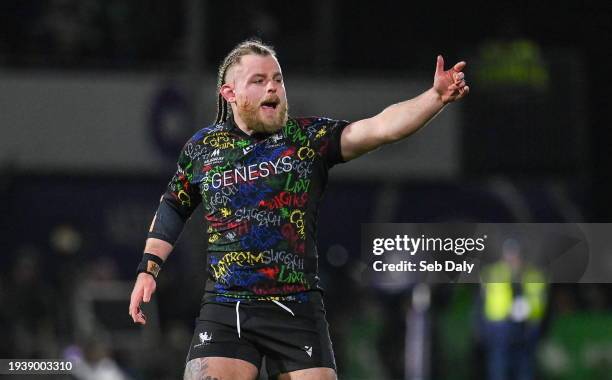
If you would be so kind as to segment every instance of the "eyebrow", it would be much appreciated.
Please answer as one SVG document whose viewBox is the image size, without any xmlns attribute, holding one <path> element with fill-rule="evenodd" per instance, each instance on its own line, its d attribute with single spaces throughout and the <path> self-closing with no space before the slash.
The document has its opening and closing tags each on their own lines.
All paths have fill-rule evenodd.
<svg viewBox="0 0 612 380">
<path fill-rule="evenodd" d="M 265 78 L 266 76 L 266 75 L 261 73 L 255 73 L 249 77 L 249 79 L 260 78 L 258 77 Z M 278 72 L 275 72 L 272 77 L 274 78 L 279 77 L 283 78 L 282 73 Z"/>
</svg>

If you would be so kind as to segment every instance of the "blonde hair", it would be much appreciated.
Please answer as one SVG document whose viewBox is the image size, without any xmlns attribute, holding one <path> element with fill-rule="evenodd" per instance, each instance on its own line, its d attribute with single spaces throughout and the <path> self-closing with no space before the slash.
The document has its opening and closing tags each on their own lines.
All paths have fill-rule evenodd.
<svg viewBox="0 0 612 380">
<path fill-rule="evenodd" d="M 257 39 L 247 39 L 234 47 L 224 59 L 218 70 L 217 85 L 217 115 L 215 120 L 215 124 L 219 124 L 225 122 L 231 114 L 231 108 L 221 94 L 220 90 L 223 84 L 225 84 L 227 71 L 234 65 L 240 63 L 241 57 L 251 54 L 263 56 L 272 56 L 276 58 L 276 53 L 273 48 Z"/>
</svg>

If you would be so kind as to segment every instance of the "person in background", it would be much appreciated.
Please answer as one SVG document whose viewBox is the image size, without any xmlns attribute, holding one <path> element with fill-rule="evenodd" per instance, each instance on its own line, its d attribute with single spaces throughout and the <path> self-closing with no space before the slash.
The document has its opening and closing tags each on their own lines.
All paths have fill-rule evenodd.
<svg viewBox="0 0 612 380">
<path fill-rule="evenodd" d="M 488 380 L 530 380 L 534 378 L 535 351 L 541 334 L 541 329 L 546 310 L 548 289 L 544 274 L 534 266 L 526 262 L 519 241 L 515 239 L 508 239 L 503 242 L 501 259 L 483 269 L 483 281 L 481 289 L 481 332 L 485 345 Z"/>
</svg>

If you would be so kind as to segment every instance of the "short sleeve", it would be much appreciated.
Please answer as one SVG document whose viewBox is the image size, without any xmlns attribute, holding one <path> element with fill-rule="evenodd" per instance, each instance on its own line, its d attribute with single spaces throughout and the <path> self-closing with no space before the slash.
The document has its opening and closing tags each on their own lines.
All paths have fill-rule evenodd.
<svg viewBox="0 0 612 380">
<path fill-rule="evenodd" d="M 201 196 L 198 185 L 193 182 L 193 163 L 186 152 L 191 143 L 187 143 L 182 150 L 177 163 L 177 170 L 168 184 L 166 194 L 170 195 L 175 202 L 180 206 L 182 213 L 186 214 L 187 218 L 199 204 L 201 201 Z"/>
<path fill-rule="evenodd" d="M 341 137 L 343 129 L 351 122 L 344 120 L 337 120 L 319 117 L 315 118 L 305 119 L 304 124 L 313 148 L 319 156 L 323 157 L 329 167 L 345 162 L 341 153 Z"/>
</svg>

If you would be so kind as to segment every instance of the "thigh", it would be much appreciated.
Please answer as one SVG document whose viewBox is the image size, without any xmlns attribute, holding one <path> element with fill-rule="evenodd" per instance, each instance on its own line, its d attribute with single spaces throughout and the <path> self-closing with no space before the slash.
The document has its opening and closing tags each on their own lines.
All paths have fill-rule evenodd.
<svg viewBox="0 0 612 380">
<path fill-rule="evenodd" d="M 186 378 L 188 373 L 197 373 L 206 370 L 213 370 L 218 376 L 209 375 L 212 379 L 233 378 L 226 374 L 233 369 L 239 372 L 241 378 L 250 379 L 249 375 L 254 371 L 256 377 L 261 363 L 261 355 L 252 342 L 244 336 L 240 338 L 237 331 L 235 309 L 232 305 L 204 304 L 196 324 L 186 361 L 187 362 L 185 374 Z M 197 379 L 207 379 L 206 375 Z M 218 375 L 223 374 L 222 378 Z"/>
<path fill-rule="evenodd" d="M 336 367 L 333 350 L 329 334 L 329 327 L 325 317 L 325 312 L 320 295 L 312 298 L 310 302 L 299 304 L 285 304 L 295 313 L 292 315 L 276 305 L 271 304 L 266 319 L 258 318 L 255 330 L 259 332 L 256 343 L 266 358 L 266 368 L 269 375 L 274 376 L 291 373 L 295 376 L 302 374 L 306 376 L 313 371 L 299 372 L 299 371 L 312 369 L 316 374 L 315 378 L 322 373 L 331 373 L 335 377 L 335 371 Z"/>
<path fill-rule="evenodd" d="M 330 368 L 311 368 L 299 370 L 281 374 L 277 378 L 277 380 L 337 380 L 336 372 Z"/>
<path fill-rule="evenodd" d="M 221 357 L 204 357 L 190 360 L 186 366 L 183 380 L 255 380 L 258 375 L 258 368 L 251 363 L 243 360 Z"/>
</svg>

